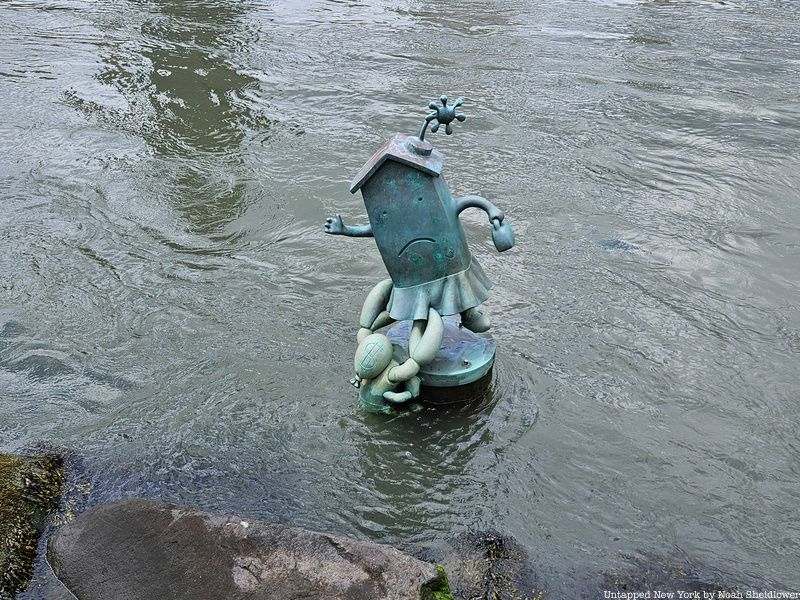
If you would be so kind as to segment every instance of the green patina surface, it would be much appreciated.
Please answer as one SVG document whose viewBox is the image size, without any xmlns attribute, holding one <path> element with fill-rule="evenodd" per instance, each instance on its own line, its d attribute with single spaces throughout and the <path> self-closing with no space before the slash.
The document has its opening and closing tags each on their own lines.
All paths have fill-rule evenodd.
<svg viewBox="0 0 800 600">
<path fill-rule="evenodd" d="M 437 570 L 439 577 L 434 581 L 427 584 L 422 587 L 422 600 L 454 600 L 453 597 L 445 570 L 441 565 L 437 565 Z"/>
<path fill-rule="evenodd" d="M 25 588 L 33 573 L 33 565 L 36 555 L 38 538 L 47 525 L 49 514 L 58 507 L 62 484 L 64 479 L 62 457 L 53 455 L 30 457 L 13 456 L 0 453 L 0 600 L 10 599 Z"/>
</svg>

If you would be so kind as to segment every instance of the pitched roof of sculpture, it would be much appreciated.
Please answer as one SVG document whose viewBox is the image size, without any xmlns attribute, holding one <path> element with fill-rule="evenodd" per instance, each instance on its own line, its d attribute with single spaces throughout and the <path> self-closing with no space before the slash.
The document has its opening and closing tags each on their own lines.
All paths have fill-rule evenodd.
<svg viewBox="0 0 800 600">
<path fill-rule="evenodd" d="M 387 160 L 392 160 L 419 170 L 433 176 L 439 176 L 443 167 L 444 157 L 440 151 L 433 149 L 429 142 L 421 142 L 417 136 L 398 133 L 381 146 L 378 150 L 365 164 L 353 179 L 350 190 L 352 194 L 357 192 L 378 170 Z"/>
</svg>

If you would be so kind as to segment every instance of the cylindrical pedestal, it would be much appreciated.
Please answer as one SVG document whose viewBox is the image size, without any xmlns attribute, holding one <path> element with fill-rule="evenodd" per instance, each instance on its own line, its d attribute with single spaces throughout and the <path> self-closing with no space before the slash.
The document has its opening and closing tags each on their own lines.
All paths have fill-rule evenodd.
<svg viewBox="0 0 800 600">
<path fill-rule="evenodd" d="M 480 335 L 460 326 L 459 317 L 443 317 L 444 331 L 442 344 L 436 358 L 430 363 L 422 367 L 418 375 L 421 379 L 422 385 L 434 388 L 449 388 L 463 386 L 478 381 L 491 371 L 494 360 L 496 347 L 492 338 L 486 334 Z M 402 321 L 390 328 L 386 334 L 395 346 L 395 356 L 401 364 L 408 356 L 408 342 L 412 321 Z"/>
</svg>

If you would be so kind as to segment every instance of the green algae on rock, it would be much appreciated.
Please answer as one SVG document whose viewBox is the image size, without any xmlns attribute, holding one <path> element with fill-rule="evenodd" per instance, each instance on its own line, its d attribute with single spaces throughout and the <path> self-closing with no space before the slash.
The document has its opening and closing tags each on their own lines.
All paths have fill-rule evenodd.
<svg viewBox="0 0 800 600">
<path fill-rule="evenodd" d="M 55 455 L 33 456 L 15 456 L 0 453 L 0 600 L 10 599 L 25 589 L 33 573 L 33 564 L 36 557 L 38 539 L 48 524 L 49 514 L 57 509 L 64 478 L 62 457 Z"/>
<path fill-rule="evenodd" d="M 437 579 L 422 586 L 422 600 L 454 600 L 445 570 L 441 565 L 437 565 L 436 570 L 439 576 Z"/>
<path fill-rule="evenodd" d="M 439 560 L 449 576 L 449 584 L 452 596 L 457 600 L 541 600 L 544 596 L 527 554 L 522 546 L 511 537 L 492 530 L 465 533 L 452 540 L 450 551 Z"/>
</svg>

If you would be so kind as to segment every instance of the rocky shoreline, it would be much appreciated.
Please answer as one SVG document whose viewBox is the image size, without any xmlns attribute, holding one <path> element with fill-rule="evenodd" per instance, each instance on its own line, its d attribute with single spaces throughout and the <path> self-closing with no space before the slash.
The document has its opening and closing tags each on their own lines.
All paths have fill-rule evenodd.
<svg viewBox="0 0 800 600">
<path fill-rule="evenodd" d="M 221 516 L 145 499 L 129 499 L 88 509 L 58 531 L 50 540 L 47 556 L 56 576 L 81 600 L 128 600 L 225 598 L 231 600 L 247 600 L 327 598 L 333 600 L 375 600 L 383 597 L 401 600 L 452 600 L 444 570 L 436 565 L 419 560 L 389 546 L 291 527 L 230 516 Z"/>
<path fill-rule="evenodd" d="M 0 600 L 206 600 L 295 600 L 315 598 L 335 600 L 541 600 L 550 597 L 524 549 L 511 537 L 495 531 L 467 532 L 415 557 L 390 546 L 241 517 L 220 515 L 136 497 L 80 510 L 84 503 L 73 498 L 75 489 L 84 489 L 65 471 L 65 457 L 53 452 L 36 456 L 13 456 L 0 453 Z M 713 592 L 742 589 L 710 568 L 681 555 L 651 556 L 621 557 L 623 564 L 613 572 L 574 572 L 574 600 L 600 598 L 605 590 L 676 589 Z"/>
</svg>

